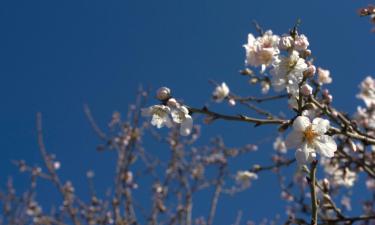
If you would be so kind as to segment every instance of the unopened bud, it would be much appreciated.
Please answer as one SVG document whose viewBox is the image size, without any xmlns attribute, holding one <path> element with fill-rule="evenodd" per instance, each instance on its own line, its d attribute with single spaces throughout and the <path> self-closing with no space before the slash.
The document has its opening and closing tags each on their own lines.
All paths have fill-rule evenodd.
<svg viewBox="0 0 375 225">
<path fill-rule="evenodd" d="M 256 84 L 258 82 L 258 78 L 254 77 L 255 78 L 250 79 L 249 82 L 251 84 Z"/>
<path fill-rule="evenodd" d="M 169 88 L 165 87 L 162 87 L 158 89 L 157 92 L 157 99 L 162 101 L 166 100 L 171 97 L 171 92 Z"/>
<path fill-rule="evenodd" d="M 304 96 L 308 96 L 312 94 L 312 92 L 313 88 L 309 85 L 307 84 L 303 84 L 301 87 L 301 92 Z"/>
<path fill-rule="evenodd" d="M 252 75 L 253 73 L 253 71 L 247 68 L 240 71 L 241 76 L 242 75 Z"/>
<path fill-rule="evenodd" d="M 314 65 L 310 65 L 303 73 L 304 76 L 307 77 L 313 77 L 316 72 L 316 67 Z"/>
<path fill-rule="evenodd" d="M 179 106 L 179 104 L 175 98 L 170 98 L 169 100 L 168 98 L 167 105 L 168 106 L 174 108 Z"/>
<path fill-rule="evenodd" d="M 230 98 L 228 102 L 229 105 L 231 106 L 235 106 L 236 105 L 236 101 L 232 98 Z"/>
</svg>

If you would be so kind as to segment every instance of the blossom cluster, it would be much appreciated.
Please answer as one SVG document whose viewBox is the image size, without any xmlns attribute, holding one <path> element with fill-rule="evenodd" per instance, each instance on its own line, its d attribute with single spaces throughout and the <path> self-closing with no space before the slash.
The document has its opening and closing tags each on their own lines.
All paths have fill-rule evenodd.
<svg viewBox="0 0 375 225">
<path fill-rule="evenodd" d="M 307 83 L 303 83 L 304 79 L 312 77 L 317 71 L 318 75 L 317 82 L 319 85 L 331 83 L 332 79 L 329 71 L 321 68 L 316 69 L 312 62 L 309 58 L 311 55 L 308 38 L 302 34 L 300 35 L 296 33 L 286 34 L 281 36 L 275 35 L 272 31 L 268 30 L 263 34 L 256 38 L 250 33 L 248 36 L 248 42 L 244 46 L 246 53 L 245 65 L 253 67 L 261 67 L 260 73 L 267 77 L 261 82 L 262 88 L 262 92 L 267 93 L 270 84 L 276 92 L 285 91 L 290 95 L 290 104 L 292 107 L 296 107 L 296 102 L 299 98 L 299 93 L 306 95 L 311 95 L 313 88 Z M 265 71 L 269 68 L 269 74 Z"/>
<path fill-rule="evenodd" d="M 159 128 L 166 127 L 170 128 L 175 125 L 180 127 L 180 133 L 182 136 L 186 136 L 190 134 L 192 130 L 193 124 L 193 120 L 191 116 L 187 107 L 179 103 L 176 99 L 171 97 L 171 92 L 169 88 L 165 87 L 161 87 L 157 92 L 157 99 L 161 101 L 161 104 L 154 105 L 147 108 L 142 109 L 142 115 L 144 116 L 151 117 L 151 124 Z"/>
</svg>

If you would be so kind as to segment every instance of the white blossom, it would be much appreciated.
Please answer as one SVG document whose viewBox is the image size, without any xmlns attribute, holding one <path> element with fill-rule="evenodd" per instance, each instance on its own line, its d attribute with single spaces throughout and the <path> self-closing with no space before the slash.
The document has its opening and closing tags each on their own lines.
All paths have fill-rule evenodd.
<svg viewBox="0 0 375 225">
<path fill-rule="evenodd" d="M 330 126 L 329 121 L 321 118 L 315 118 L 311 123 L 309 118 L 304 116 L 299 116 L 294 120 L 293 127 L 293 131 L 287 136 L 286 140 L 286 144 L 287 148 L 296 148 L 296 158 L 299 164 L 302 165 L 312 161 L 312 159 L 316 157 L 316 153 L 329 158 L 333 157 L 336 150 L 337 146 L 333 138 L 325 134 L 328 130 Z"/>
<path fill-rule="evenodd" d="M 332 78 L 330 76 L 330 71 L 328 70 L 323 69 L 319 67 L 317 70 L 318 76 L 318 82 L 321 84 L 328 84 L 332 82 Z"/>
<path fill-rule="evenodd" d="M 278 45 L 278 47 L 282 50 L 287 50 L 293 47 L 293 42 L 294 42 L 293 38 L 289 35 L 283 35 L 280 39 Z"/>
<path fill-rule="evenodd" d="M 259 176 L 255 173 L 248 171 L 238 171 L 235 178 L 237 182 L 242 184 L 246 186 L 250 185 L 250 181 L 252 180 L 256 180 L 258 177 Z"/>
<path fill-rule="evenodd" d="M 326 174 L 328 174 L 329 177 L 331 181 L 330 183 L 333 185 L 338 186 L 343 186 L 349 188 L 353 186 L 357 178 L 357 174 L 346 167 L 341 169 L 337 163 L 330 162 L 329 160 L 322 159 L 324 160 L 321 160 L 321 164 L 324 166 L 324 170 Z"/>
<path fill-rule="evenodd" d="M 270 71 L 272 76 L 271 83 L 276 92 L 282 91 L 286 89 L 289 94 L 296 95 L 299 91 L 299 84 L 303 78 L 303 72 L 307 69 L 307 65 L 304 59 L 299 57 L 299 53 L 297 51 L 293 51 L 289 56 L 282 56 L 274 62 L 273 66 L 274 68 Z"/>
<path fill-rule="evenodd" d="M 273 145 L 274 150 L 275 150 L 281 153 L 286 153 L 287 151 L 286 145 L 284 141 L 281 137 L 277 137 L 274 142 Z"/>
<path fill-rule="evenodd" d="M 296 36 L 294 42 L 294 48 L 299 51 L 302 51 L 307 49 L 309 45 L 309 43 L 307 37 L 305 35 L 301 34 L 301 35 Z"/>
<path fill-rule="evenodd" d="M 157 127 L 157 128 L 161 128 L 165 126 L 169 128 L 172 127 L 172 122 L 169 115 L 170 111 L 170 109 L 168 106 L 160 105 L 154 105 L 147 108 L 142 109 L 142 115 L 152 117 L 151 122 L 151 124 Z"/>
<path fill-rule="evenodd" d="M 193 120 L 189 113 L 188 109 L 184 106 L 180 106 L 172 109 L 171 112 L 172 118 L 175 123 L 180 124 L 180 133 L 182 136 L 186 136 L 190 134 L 192 130 L 193 124 Z"/>
<path fill-rule="evenodd" d="M 255 66 L 255 67 L 260 66 L 262 67 L 261 71 L 264 72 L 265 68 L 270 65 L 273 61 L 275 56 L 279 53 L 278 45 L 279 41 L 279 36 L 275 35 L 269 30 L 264 33 L 262 37 L 255 38 L 253 34 L 248 34 L 248 43 L 242 46 L 246 49 L 246 59 L 245 61 L 246 65 Z"/>
<path fill-rule="evenodd" d="M 372 77 L 368 76 L 367 76 L 364 81 L 360 84 L 360 93 L 356 96 L 361 99 L 365 102 L 365 103 L 367 107 L 371 107 L 371 105 L 375 105 L 375 81 Z"/>
<path fill-rule="evenodd" d="M 213 92 L 212 95 L 213 95 L 213 99 L 217 102 L 221 102 L 228 96 L 230 91 L 228 86 L 227 86 L 225 82 L 221 83 L 223 84 L 217 86 Z"/>
<path fill-rule="evenodd" d="M 267 94 L 269 92 L 270 86 L 269 82 L 263 81 L 261 83 L 261 90 L 262 94 Z"/>
</svg>

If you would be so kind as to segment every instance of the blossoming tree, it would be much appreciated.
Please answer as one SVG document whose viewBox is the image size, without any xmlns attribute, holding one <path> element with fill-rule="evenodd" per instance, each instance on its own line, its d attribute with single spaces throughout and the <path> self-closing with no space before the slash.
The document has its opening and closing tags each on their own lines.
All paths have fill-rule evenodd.
<svg viewBox="0 0 375 225">
<path fill-rule="evenodd" d="M 37 124 L 39 147 L 45 163 L 44 168 L 29 165 L 23 160 L 14 162 L 22 172 L 30 172 L 32 185 L 21 195 L 16 195 L 10 179 L 6 191 L 1 192 L 0 199 L 3 205 L 1 220 L 3 224 L 133 224 L 221 224 L 214 220 L 220 195 L 247 191 L 264 171 L 271 171 L 280 177 L 281 198 L 286 202 L 287 217 L 272 222 L 279 224 L 375 224 L 374 198 L 362 203 L 363 211 L 354 217 L 345 213 L 351 209 L 351 195 L 347 190 L 364 180 L 368 192 L 375 194 L 375 80 L 369 76 L 360 84 L 358 98 L 364 102 L 364 106 L 358 106 L 356 114 L 349 115 L 336 107 L 327 86 L 334 81 L 329 71 L 314 64 L 314 58 L 307 35 L 298 33 L 298 23 L 289 32 L 279 35 L 269 30 L 265 32 L 257 25 L 257 34 L 249 34 L 245 45 L 245 68 L 240 72 L 254 84 L 259 84 L 261 97 L 236 95 L 225 82 L 215 84 L 211 99 L 218 104 L 228 103 L 229 107 L 245 105 L 259 116 L 233 115 L 214 111 L 206 107 L 195 107 L 176 98 L 168 87 L 160 87 L 156 93 L 157 103 L 146 102 L 149 92 L 140 89 L 135 105 L 129 109 L 126 119 L 122 120 L 119 113 L 115 113 L 109 125 L 111 133 L 104 133 L 95 122 L 89 107 L 84 107 L 87 118 L 103 143 L 100 150 L 116 150 L 117 160 L 113 187 L 104 197 L 92 192 L 89 202 L 76 196 L 73 182 L 62 180 L 57 172 L 61 165 L 54 156 L 47 152 L 43 139 L 41 113 L 37 117 Z M 271 165 L 255 164 L 232 173 L 229 161 L 258 150 L 256 145 L 233 148 L 226 147 L 221 137 L 214 139 L 210 145 L 196 147 L 195 142 L 199 136 L 199 123 L 210 124 L 218 120 L 236 121 L 261 126 L 266 126 L 279 132 L 272 145 L 275 151 L 270 153 L 273 161 Z M 38 179 L 47 179 L 61 192 L 62 201 L 56 203 L 56 209 L 50 212 L 44 211 L 35 196 Z M 171 150 L 169 161 L 163 162 L 142 147 L 145 133 L 151 133 L 158 141 L 166 142 Z M 193 214 L 193 195 L 205 188 L 213 191 L 208 215 Z M 284 101 L 289 110 L 282 116 L 269 112 L 261 106 L 263 101 Z M 135 202 L 134 193 L 141 189 L 150 194 L 151 203 L 142 211 Z M 151 187 L 140 187 L 137 182 L 147 176 L 154 178 Z M 233 224 L 251 223 L 249 218 L 242 219 L 240 210 Z M 369 7 L 361 11 L 361 15 L 374 15 L 373 8 Z M 290 174 L 282 170 L 286 167 L 293 167 L 295 172 Z M 170 129 L 167 136 L 160 134 L 158 129 Z M 95 176 L 90 170 L 86 175 L 89 180 Z M 204 115 L 203 121 L 196 116 Z M 276 95 L 269 94 L 271 88 Z M 205 172 L 214 169 L 215 173 Z"/>
</svg>

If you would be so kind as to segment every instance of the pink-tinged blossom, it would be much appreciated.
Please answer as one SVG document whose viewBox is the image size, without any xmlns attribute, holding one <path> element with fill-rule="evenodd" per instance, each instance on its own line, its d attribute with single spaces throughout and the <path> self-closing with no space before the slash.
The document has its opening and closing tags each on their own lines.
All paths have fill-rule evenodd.
<svg viewBox="0 0 375 225">
<path fill-rule="evenodd" d="M 365 78 L 365 79 L 360 85 L 360 93 L 356 96 L 361 99 L 365 102 L 365 103 L 367 107 L 372 107 L 370 106 L 375 105 L 375 80 L 371 77 L 369 76 Z"/>
<path fill-rule="evenodd" d="M 334 152 L 337 150 L 337 146 L 334 140 L 331 136 L 325 135 L 328 130 L 330 126 L 329 121 L 321 118 L 315 118 L 311 123 L 309 118 L 304 116 L 298 116 L 293 123 L 293 131 L 287 136 L 286 140 L 286 144 L 287 148 L 295 148 L 297 149 L 295 154 L 297 161 L 301 166 L 312 161 L 316 156 L 316 152 L 323 156 L 330 158 L 334 156 Z"/>
<path fill-rule="evenodd" d="M 301 87 L 301 93 L 306 96 L 308 96 L 312 94 L 312 92 L 313 88 L 308 84 L 303 84 Z"/>
<path fill-rule="evenodd" d="M 307 49 L 309 45 L 309 43 L 307 37 L 305 35 L 301 34 L 301 35 L 296 36 L 294 42 L 294 48 L 299 51 L 303 51 Z"/>
<path fill-rule="evenodd" d="M 246 49 L 246 59 L 245 61 L 246 65 L 257 67 L 260 66 L 263 68 L 261 70 L 263 73 L 267 66 L 270 66 L 273 61 L 275 56 L 279 54 L 278 44 L 279 42 L 279 36 L 275 35 L 274 36 L 271 30 L 264 32 L 263 36 L 255 38 L 253 34 L 248 34 L 248 43 L 242 46 Z"/>
<path fill-rule="evenodd" d="M 325 69 L 323 69 L 319 67 L 317 70 L 318 76 L 318 82 L 321 84 L 328 84 L 332 82 L 332 78 L 330 76 L 330 71 Z"/>
<path fill-rule="evenodd" d="M 293 47 L 294 40 L 293 39 L 290 35 L 283 35 L 280 39 L 278 45 L 279 49 L 283 50 L 287 50 Z"/>
<path fill-rule="evenodd" d="M 281 137 L 277 137 L 274 142 L 273 145 L 274 150 L 276 150 L 276 151 L 281 153 L 285 153 L 287 152 L 287 148 L 285 142 Z"/>
</svg>

